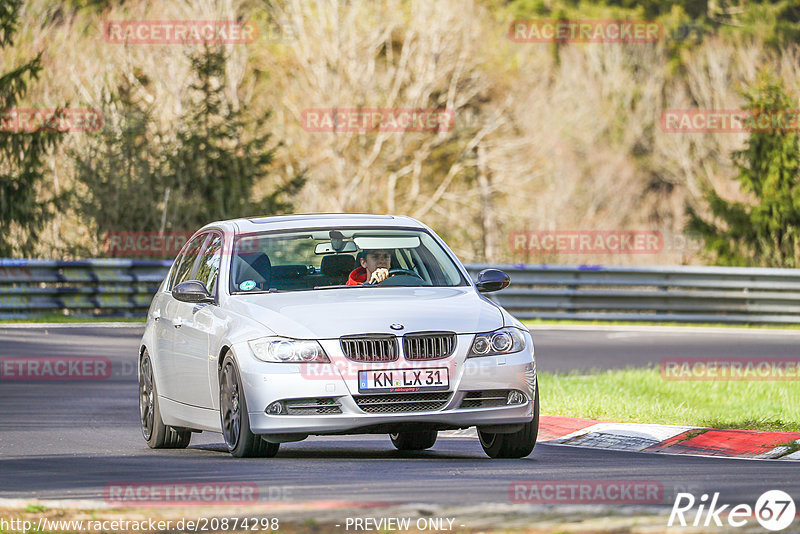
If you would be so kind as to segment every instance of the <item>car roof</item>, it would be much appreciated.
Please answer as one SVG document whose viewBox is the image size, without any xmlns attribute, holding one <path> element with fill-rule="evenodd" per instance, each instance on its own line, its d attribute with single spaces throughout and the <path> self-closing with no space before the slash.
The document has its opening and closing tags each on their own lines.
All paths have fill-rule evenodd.
<svg viewBox="0 0 800 534">
<path fill-rule="evenodd" d="M 314 214 L 298 214 L 244 218 L 221 221 L 207 225 L 207 227 L 218 227 L 238 233 L 253 233 L 267 231 L 318 228 L 336 228 L 376 226 L 381 227 L 407 227 L 426 229 L 425 225 L 410 217 L 393 215 L 340 213 L 318 213 Z"/>
</svg>

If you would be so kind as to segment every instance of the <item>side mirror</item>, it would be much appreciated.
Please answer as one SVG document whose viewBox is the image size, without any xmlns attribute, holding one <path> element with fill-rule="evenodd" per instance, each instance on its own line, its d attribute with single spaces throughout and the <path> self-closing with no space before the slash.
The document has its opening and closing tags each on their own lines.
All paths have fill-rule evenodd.
<svg viewBox="0 0 800 534">
<path fill-rule="evenodd" d="M 504 289 L 510 284 L 510 277 L 503 271 L 496 269 L 484 269 L 478 275 L 478 279 L 476 285 L 479 292 L 485 293 L 497 291 Z"/>
<path fill-rule="evenodd" d="M 195 280 L 189 280 L 179 284 L 171 291 L 174 298 L 180 301 L 190 303 L 213 303 L 214 299 L 208 292 L 205 286 L 202 282 Z"/>
</svg>

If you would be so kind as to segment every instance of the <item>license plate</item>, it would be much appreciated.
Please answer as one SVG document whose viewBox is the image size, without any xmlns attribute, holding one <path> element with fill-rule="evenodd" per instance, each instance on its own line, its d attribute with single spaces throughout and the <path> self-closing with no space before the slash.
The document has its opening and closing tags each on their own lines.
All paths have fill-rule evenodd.
<svg viewBox="0 0 800 534">
<path fill-rule="evenodd" d="M 440 368 L 404 369 L 363 370 L 358 372 L 358 386 L 359 392 L 408 392 L 431 391 L 445 391 L 449 389 L 449 370 L 445 367 Z"/>
</svg>

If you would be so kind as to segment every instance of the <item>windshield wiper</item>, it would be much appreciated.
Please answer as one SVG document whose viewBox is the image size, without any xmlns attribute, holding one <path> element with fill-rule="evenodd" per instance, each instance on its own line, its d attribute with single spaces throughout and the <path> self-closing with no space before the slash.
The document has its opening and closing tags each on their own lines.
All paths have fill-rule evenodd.
<svg viewBox="0 0 800 534">
<path fill-rule="evenodd" d="M 359 287 L 377 287 L 377 284 L 368 284 L 363 284 L 342 285 L 320 286 L 316 286 L 313 288 L 314 290 L 331 289 L 354 288 Z"/>
</svg>

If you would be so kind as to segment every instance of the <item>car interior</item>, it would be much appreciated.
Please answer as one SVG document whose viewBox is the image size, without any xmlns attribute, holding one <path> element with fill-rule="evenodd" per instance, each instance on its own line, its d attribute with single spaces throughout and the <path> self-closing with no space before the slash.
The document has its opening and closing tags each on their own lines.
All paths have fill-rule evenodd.
<svg viewBox="0 0 800 534">
<path fill-rule="evenodd" d="M 249 291 L 288 290 L 312 289 L 321 286 L 334 286 L 346 284 L 350 273 L 361 263 L 357 260 L 363 255 L 363 251 L 356 256 L 344 253 L 326 255 L 322 257 L 320 267 L 316 268 L 312 265 L 289 264 L 285 265 L 272 265 L 269 256 L 265 253 L 258 253 L 240 254 L 235 256 L 235 280 L 240 281 L 239 285 L 246 281 L 251 281 L 256 283 Z M 391 268 L 401 268 L 393 250 Z M 246 289 L 241 286 L 235 289 Z"/>
<path fill-rule="evenodd" d="M 322 257 L 319 267 L 306 264 L 297 264 L 275 265 L 267 254 L 262 252 L 234 255 L 234 291 L 269 291 L 306 290 L 318 287 L 345 285 L 352 270 L 359 266 L 364 251 L 360 251 L 357 255 L 342 253 L 327 254 Z M 402 275 L 402 283 L 383 282 L 387 285 L 430 285 L 427 281 L 428 269 L 436 276 L 435 268 L 426 268 L 423 263 L 415 260 L 413 254 L 406 250 L 391 250 L 391 257 L 390 269 L 403 269 L 419 273 L 419 278 Z M 419 256 L 421 251 L 415 251 Z"/>
<path fill-rule="evenodd" d="M 334 287 L 346 285 L 350 273 L 360 265 L 360 260 L 367 250 L 388 250 L 391 255 L 390 268 L 391 276 L 378 284 L 384 286 L 415 286 L 452 285 L 452 278 L 448 278 L 435 256 L 416 236 L 399 233 L 395 234 L 357 233 L 346 237 L 338 230 L 325 230 L 301 234 L 294 234 L 278 237 L 247 236 L 239 241 L 233 259 L 231 285 L 231 292 L 261 292 L 309 290 L 317 288 Z"/>
</svg>

